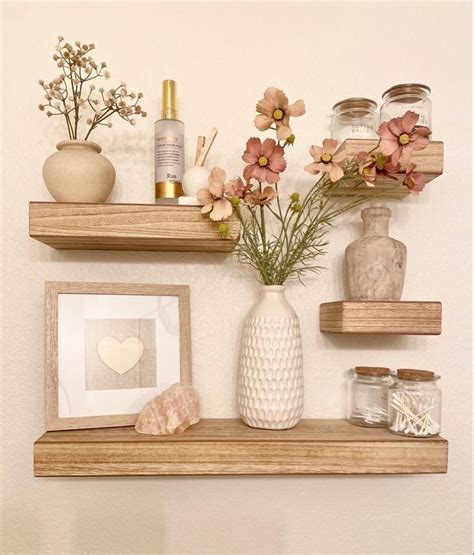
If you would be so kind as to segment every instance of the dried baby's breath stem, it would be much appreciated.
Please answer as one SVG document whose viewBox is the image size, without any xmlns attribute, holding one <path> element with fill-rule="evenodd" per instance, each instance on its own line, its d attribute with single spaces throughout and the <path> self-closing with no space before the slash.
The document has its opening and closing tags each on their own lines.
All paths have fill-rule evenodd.
<svg viewBox="0 0 474 555">
<path fill-rule="evenodd" d="M 100 78 L 109 79 L 110 75 L 105 62 L 97 64 L 89 53 L 96 48 L 94 44 L 82 44 L 78 41 L 73 45 L 64 41 L 64 37 L 58 37 L 59 41 L 53 59 L 62 72 L 60 76 L 48 83 L 39 81 L 45 92 L 47 103 L 39 105 L 39 109 L 46 112 L 46 116 L 63 115 L 65 119 L 68 133 L 70 139 L 78 139 L 80 123 L 86 115 L 87 129 L 84 136 L 86 141 L 92 132 L 99 125 L 111 126 L 111 122 L 103 122 L 115 113 L 132 125 L 136 124 L 136 120 L 130 116 L 146 117 L 146 113 L 138 103 L 143 93 L 128 92 L 125 82 L 120 83 L 116 88 L 111 89 L 105 94 L 96 94 L 94 84 L 90 85 L 89 91 L 85 93 L 85 83 Z"/>
</svg>

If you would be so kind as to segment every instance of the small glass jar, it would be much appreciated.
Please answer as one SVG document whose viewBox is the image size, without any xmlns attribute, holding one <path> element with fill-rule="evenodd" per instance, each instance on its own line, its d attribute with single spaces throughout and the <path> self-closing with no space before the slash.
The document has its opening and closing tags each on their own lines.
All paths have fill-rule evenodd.
<svg viewBox="0 0 474 555">
<path fill-rule="evenodd" d="M 365 98 L 354 97 L 343 100 L 337 103 L 333 107 L 333 113 L 331 125 L 331 137 L 341 142 L 347 139 L 353 138 L 374 139 L 379 138 L 376 132 L 378 124 L 377 104 L 375 101 Z"/>
<path fill-rule="evenodd" d="M 384 122 L 396 117 L 402 117 L 407 111 L 411 110 L 420 116 L 417 124 L 414 128 L 423 127 L 428 127 L 431 131 L 432 127 L 432 120 L 431 116 L 432 108 L 432 104 L 429 96 L 431 89 L 427 85 L 411 83 L 412 84 L 401 84 L 393 86 L 385 91 L 382 96 L 383 103 L 380 112 L 380 121 Z"/>
<path fill-rule="evenodd" d="M 409 369 L 399 369 L 394 383 L 389 390 L 389 430 L 402 435 L 416 437 L 432 437 L 438 435 L 441 429 L 441 410 L 442 394 L 437 384 L 439 377 L 430 371 Z"/>
<path fill-rule="evenodd" d="M 389 388 L 393 382 L 388 368 L 374 367 L 356 367 L 354 375 L 349 387 L 349 422 L 355 425 L 367 427 L 386 427 L 388 423 L 388 416 L 387 412 L 388 404 L 388 392 Z"/>
</svg>

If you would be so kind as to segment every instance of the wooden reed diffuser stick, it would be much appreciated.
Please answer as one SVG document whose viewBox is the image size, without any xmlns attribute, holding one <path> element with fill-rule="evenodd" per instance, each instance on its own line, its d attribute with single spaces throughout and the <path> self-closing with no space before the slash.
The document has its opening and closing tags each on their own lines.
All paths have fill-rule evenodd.
<svg viewBox="0 0 474 555">
<path fill-rule="evenodd" d="M 204 146 L 205 142 L 205 137 L 203 136 L 198 136 L 197 140 L 197 144 L 195 158 L 195 164 L 196 166 L 199 159 L 200 154 Z"/>
<path fill-rule="evenodd" d="M 210 150 L 216 137 L 218 130 L 213 127 L 210 132 L 208 138 L 205 140 L 204 147 L 201 149 L 200 154 L 195 164 L 195 165 L 199 167 L 204 165 L 205 161 Z"/>
</svg>

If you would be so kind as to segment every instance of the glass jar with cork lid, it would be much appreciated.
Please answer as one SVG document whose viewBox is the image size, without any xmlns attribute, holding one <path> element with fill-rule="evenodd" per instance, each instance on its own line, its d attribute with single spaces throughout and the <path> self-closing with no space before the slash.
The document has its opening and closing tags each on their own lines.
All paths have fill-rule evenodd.
<svg viewBox="0 0 474 555">
<path fill-rule="evenodd" d="M 382 96 L 383 103 L 380 112 L 380 121 L 385 122 L 395 117 L 401 117 L 408 111 L 412 111 L 419 115 L 419 119 L 415 128 L 420 127 L 428 127 L 431 131 L 432 127 L 432 104 L 429 97 L 431 90 L 429 86 L 417 83 L 408 83 L 395 85 L 386 90 Z"/>
<path fill-rule="evenodd" d="M 377 103 L 371 99 L 359 97 L 351 97 L 334 104 L 331 126 L 331 137 L 341 142 L 349 138 L 375 139 L 379 137 L 376 132 L 378 123 Z"/>
<path fill-rule="evenodd" d="M 355 425 L 367 427 L 386 427 L 388 424 L 388 394 L 389 388 L 393 382 L 391 377 L 389 368 L 381 367 L 364 367 L 360 366 L 355 368 L 353 378 L 349 385 L 349 422 Z"/>
<path fill-rule="evenodd" d="M 442 393 L 437 384 L 439 377 L 432 371 L 413 369 L 398 369 L 396 379 L 389 391 L 389 430 L 398 434 L 415 437 L 432 437 L 438 435 L 441 429 L 441 409 Z"/>
</svg>

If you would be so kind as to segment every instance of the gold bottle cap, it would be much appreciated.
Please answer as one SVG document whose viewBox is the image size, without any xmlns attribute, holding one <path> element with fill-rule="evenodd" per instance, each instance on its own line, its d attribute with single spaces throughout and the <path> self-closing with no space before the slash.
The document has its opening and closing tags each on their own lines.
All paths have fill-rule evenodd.
<svg viewBox="0 0 474 555">
<path fill-rule="evenodd" d="M 162 119 L 177 119 L 176 100 L 176 82 L 173 80 L 163 80 L 162 85 L 162 106 L 161 115 Z"/>
</svg>

